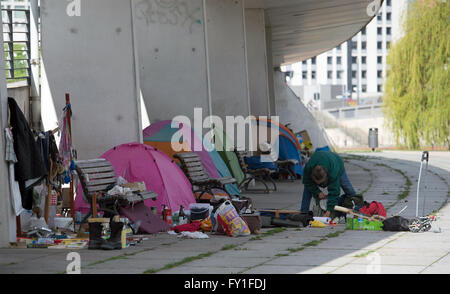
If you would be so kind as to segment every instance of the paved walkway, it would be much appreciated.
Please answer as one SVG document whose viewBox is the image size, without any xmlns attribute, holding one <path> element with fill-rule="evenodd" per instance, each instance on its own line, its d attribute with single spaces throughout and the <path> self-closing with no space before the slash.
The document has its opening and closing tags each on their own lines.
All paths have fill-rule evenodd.
<svg viewBox="0 0 450 294">
<path fill-rule="evenodd" d="M 112 273 L 196 274 L 255 274 L 334 273 L 450 273 L 450 206 L 447 202 L 450 195 L 450 152 L 430 152 L 428 171 L 423 176 L 424 181 L 420 195 L 425 197 L 425 213 L 437 212 L 442 233 L 427 232 L 423 233 L 401 232 L 348 231 L 342 226 L 323 228 L 263 228 L 262 235 L 234 238 L 212 234 L 209 239 L 183 239 L 164 233 L 152 235 L 142 244 L 118 251 L 77 250 L 81 257 L 81 273 L 87 274 Z M 417 183 L 421 156 L 420 152 L 386 152 L 343 154 L 348 175 L 356 190 L 364 194 L 365 199 L 381 201 L 387 209 L 389 216 L 408 206 L 401 215 L 408 218 L 415 217 Z M 68 250 L 36 249 L 0 249 L 0 273 L 66 273 Z M 278 192 L 270 194 L 249 194 L 257 208 L 298 209 L 303 185 L 299 181 L 292 183 L 280 183 Z M 422 203 L 419 210 L 422 215 Z"/>
</svg>

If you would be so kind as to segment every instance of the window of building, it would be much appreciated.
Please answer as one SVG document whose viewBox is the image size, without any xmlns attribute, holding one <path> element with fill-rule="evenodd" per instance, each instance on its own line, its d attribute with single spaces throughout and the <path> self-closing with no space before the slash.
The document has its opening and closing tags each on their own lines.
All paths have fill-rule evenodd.
<svg viewBox="0 0 450 294">
<path fill-rule="evenodd" d="M 337 46 L 336 49 L 337 51 L 341 51 L 341 44 Z"/>
<path fill-rule="evenodd" d="M 387 13 L 386 14 L 386 19 L 387 21 L 391 21 L 391 13 L 389 12 Z"/>
<path fill-rule="evenodd" d="M 361 76 L 364 80 L 367 76 L 367 73 L 364 69 L 361 73 Z"/>
<path fill-rule="evenodd" d="M 361 32 L 361 33 L 364 37 L 366 34 L 366 28 L 364 27 Z"/>
<path fill-rule="evenodd" d="M 361 48 L 362 50 L 366 50 L 367 48 L 367 42 L 366 41 L 362 41 L 361 44 Z"/>
<path fill-rule="evenodd" d="M 386 43 L 386 48 L 389 49 L 390 49 L 391 43 L 392 42 L 388 41 Z"/>
<path fill-rule="evenodd" d="M 391 35 L 391 31 L 392 31 L 391 27 L 386 27 L 386 35 L 390 36 Z"/>
<path fill-rule="evenodd" d="M 332 57 L 330 56 L 328 57 L 327 58 L 327 64 L 331 65 L 332 63 Z"/>
<path fill-rule="evenodd" d="M 337 57 L 336 62 L 338 64 L 342 64 L 342 57 Z"/>
<path fill-rule="evenodd" d="M 383 77 L 382 74 L 382 70 L 378 70 L 377 72 L 377 76 L 378 78 L 382 78 Z"/>
<path fill-rule="evenodd" d="M 352 49 L 355 49 L 356 51 L 357 47 L 357 42 L 355 41 L 350 42 L 352 43 Z"/>
<path fill-rule="evenodd" d="M 387 0 L 386 2 L 386 6 L 390 7 L 391 5 L 391 0 Z"/>
<path fill-rule="evenodd" d="M 357 57 L 353 56 L 352 59 L 352 64 L 356 64 L 357 62 Z"/>
<path fill-rule="evenodd" d="M 377 49 L 380 50 L 382 49 L 382 43 L 383 42 L 379 41 L 377 43 Z"/>
<path fill-rule="evenodd" d="M 382 34 L 382 27 L 377 27 L 377 35 L 381 36 Z"/>
<path fill-rule="evenodd" d="M 377 92 L 382 92 L 382 85 L 377 85 Z"/>
<path fill-rule="evenodd" d="M 314 79 L 312 80 L 316 79 L 316 71 L 312 71 L 311 74 L 311 79 Z"/>
<path fill-rule="evenodd" d="M 341 70 L 339 71 L 337 71 L 337 79 L 342 79 L 343 77 L 343 71 Z"/>
<path fill-rule="evenodd" d="M 320 93 L 314 93 L 313 97 L 315 98 L 312 98 L 316 101 L 320 100 Z"/>
<path fill-rule="evenodd" d="M 356 71 L 352 71 L 352 78 L 356 78 L 357 71 L 356 73 Z"/>
<path fill-rule="evenodd" d="M 366 64 L 367 60 L 367 57 L 366 56 L 362 56 L 361 58 L 361 62 L 362 64 Z"/>
<path fill-rule="evenodd" d="M 368 92 L 367 91 L 367 85 L 363 84 L 361 88 L 361 91 L 364 93 Z"/>
<path fill-rule="evenodd" d="M 303 60 L 305 61 L 302 61 L 302 64 L 306 65 L 307 64 L 307 60 Z"/>
<path fill-rule="evenodd" d="M 377 62 L 378 64 L 382 64 L 383 60 L 382 56 L 377 56 Z"/>
<path fill-rule="evenodd" d="M 382 13 L 380 12 L 377 16 L 377 20 L 380 21 L 382 20 Z"/>
<path fill-rule="evenodd" d="M 328 79 L 332 79 L 332 71 L 328 71 L 327 73 L 327 77 Z"/>
<path fill-rule="evenodd" d="M 316 64 L 316 57 L 313 57 L 311 60 L 311 64 Z"/>
<path fill-rule="evenodd" d="M 302 79 L 307 79 L 307 71 L 302 71 Z"/>
</svg>

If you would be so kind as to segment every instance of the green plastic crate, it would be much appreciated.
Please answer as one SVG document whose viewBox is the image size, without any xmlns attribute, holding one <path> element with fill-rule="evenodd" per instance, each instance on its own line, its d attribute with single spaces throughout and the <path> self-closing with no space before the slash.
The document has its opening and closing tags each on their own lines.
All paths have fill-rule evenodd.
<svg viewBox="0 0 450 294">
<path fill-rule="evenodd" d="M 361 230 L 366 230 L 381 231 L 384 224 L 380 221 L 371 221 L 364 219 L 362 224 L 362 228 Z M 346 229 L 351 230 L 360 230 L 359 225 L 358 218 L 347 218 L 346 223 Z"/>
</svg>

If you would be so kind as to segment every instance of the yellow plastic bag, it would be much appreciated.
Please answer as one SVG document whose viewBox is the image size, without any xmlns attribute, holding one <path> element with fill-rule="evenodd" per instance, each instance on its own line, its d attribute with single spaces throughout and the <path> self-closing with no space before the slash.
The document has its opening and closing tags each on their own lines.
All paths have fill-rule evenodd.
<svg viewBox="0 0 450 294">
<path fill-rule="evenodd" d="M 204 231 L 206 232 L 210 232 L 212 229 L 212 222 L 210 217 L 207 218 L 202 221 L 201 222 L 200 228 Z"/>
</svg>

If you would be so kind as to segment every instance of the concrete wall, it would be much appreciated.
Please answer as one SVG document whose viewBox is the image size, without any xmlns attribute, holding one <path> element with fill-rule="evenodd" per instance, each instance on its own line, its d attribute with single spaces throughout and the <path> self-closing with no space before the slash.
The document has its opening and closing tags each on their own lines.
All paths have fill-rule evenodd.
<svg viewBox="0 0 450 294">
<path fill-rule="evenodd" d="M 250 104 L 251 114 L 257 116 L 265 116 L 270 114 L 268 75 L 266 45 L 265 18 L 264 9 L 245 9 L 246 42 L 247 49 L 248 72 L 250 96 Z"/>
<path fill-rule="evenodd" d="M 170 119 L 178 115 L 186 115 L 193 120 L 194 107 L 202 108 L 204 115 L 209 115 L 207 68 L 206 55 L 203 0 L 166 1 L 146 0 L 135 1 L 135 24 L 139 56 L 141 89 L 149 117 L 151 122 Z"/>
<path fill-rule="evenodd" d="M 65 93 L 70 93 L 73 112 L 72 125 L 73 143 L 78 152 L 79 159 L 96 158 L 112 147 L 122 143 L 139 140 L 141 135 L 139 95 L 134 52 L 131 2 L 122 0 L 69 1 L 51 0 L 41 0 L 42 59 L 42 118 L 45 130 L 54 129 L 65 105 Z M 68 8 L 72 8 L 75 2 L 81 6 L 67 12 Z"/>
<path fill-rule="evenodd" d="M 31 115 L 30 110 L 30 90 L 29 86 L 17 86 L 11 87 L 11 85 L 8 85 L 7 92 L 8 97 L 10 97 L 14 98 L 24 114 L 29 123 L 31 124 L 31 120 L 30 119 Z"/>
<path fill-rule="evenodd" d="M 291 123 L 290 128 L 297 132 L 304 130 L 307 130 L 312 142 L 314 148 L 328 145 L 331 147 L 331 142 L 328 141 L 324 132 L 318 124 L 316 120 L 285 82 L 285 74 L 277 70 L 274 75 L 274 85 L 276 104 L 277 114 L 280 118 L 280 122 L 284 124 Z"/>
<path fill-rule="evenodd" d="M 209 79 L 210 85 L 212 110 L 213 114 L 222 117 L 229 115 L 242 115 L 246 117 L 250 114 L 248 81 L 247 72 L 244 12 L 243 0 L 207 0 L 205 9 L 206 13 L 206 38 L 209 69 Z"/>
</svg>

